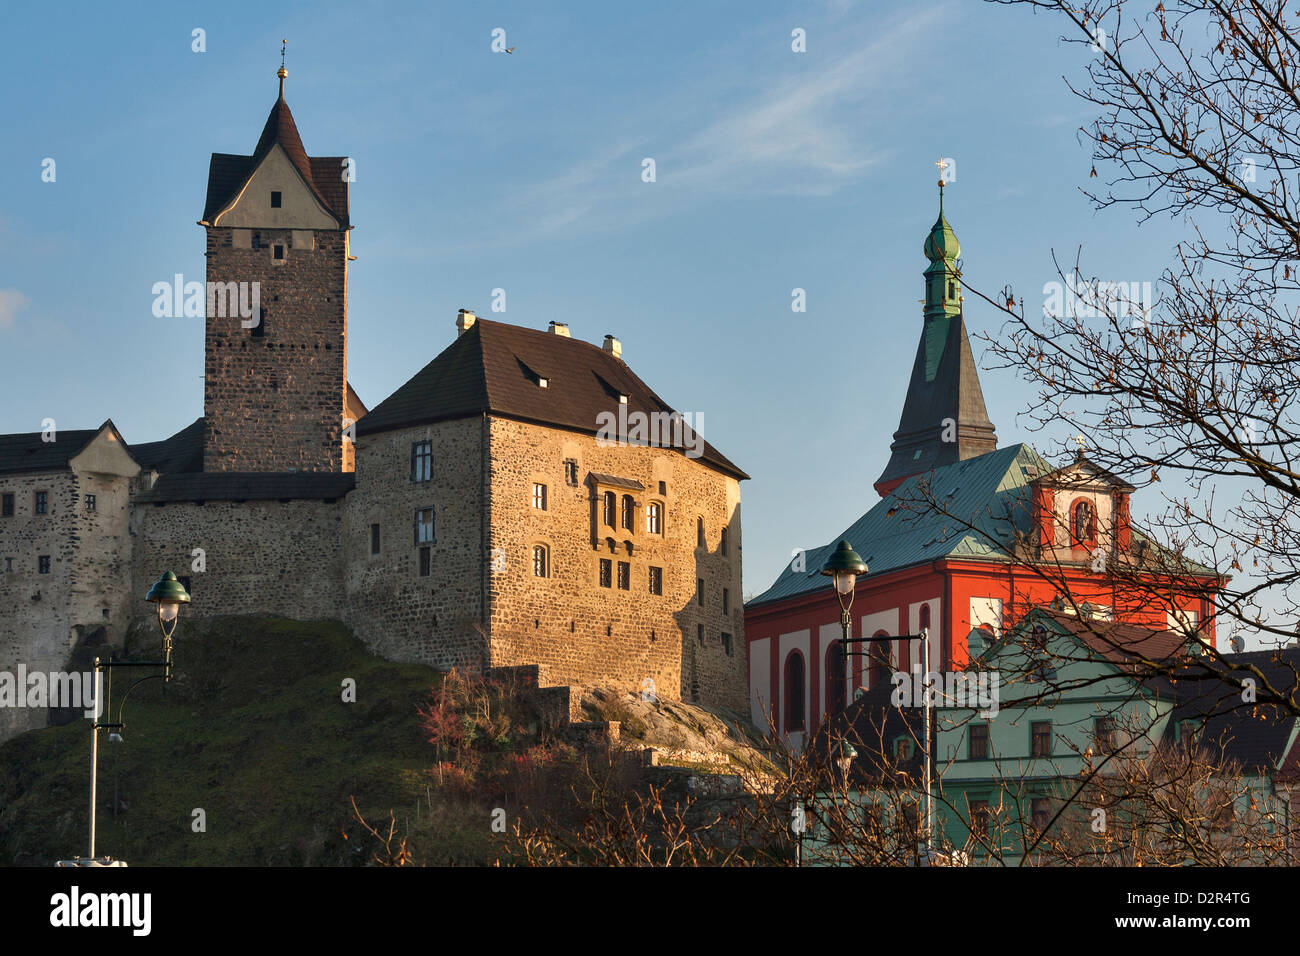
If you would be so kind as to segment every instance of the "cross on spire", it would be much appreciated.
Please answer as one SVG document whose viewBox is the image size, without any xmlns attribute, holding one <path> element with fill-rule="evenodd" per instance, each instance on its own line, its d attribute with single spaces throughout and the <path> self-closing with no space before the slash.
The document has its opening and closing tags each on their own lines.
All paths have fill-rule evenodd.
<svg viewBox="0 0 1300 956">
<path fill-rule="evenodd" d="M 281 65 L 277 72 L 280 83 L 280 97 L 283 98 L 284 92 L 284 87 L 285 79 L 288 74 L 285 65 L 285 56 L 287 45 L 287 39 L 282 37 Z"/>
</svg>

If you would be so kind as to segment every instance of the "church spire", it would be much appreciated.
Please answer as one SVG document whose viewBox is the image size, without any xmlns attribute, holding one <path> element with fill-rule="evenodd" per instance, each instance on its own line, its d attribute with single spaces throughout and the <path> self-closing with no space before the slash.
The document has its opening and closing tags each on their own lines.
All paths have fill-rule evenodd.
<svg viewBox="0 0 1300 956">
<path fill-rule="evenodd" d="M 288 73 L 285 67 L 285 55 L 287 44 L 287 39 L 282 38 L 281 64 L 276 74 L 279 79 L 279 99 L 284 100 L 284 94 L 285 80 L 287 77 Z"/>
<path fill-rule="evenodd" d="M 994 425 L 989 421 L 962 313 L 960 244 L 944 213 L 945 182 L 939 179 L 939 216 L 924 241 L 923 251 L 930 264 L 923 272 L 926 293 L 921 336 L 899 426 L 891 446 L 891 458 L 874 487 L 884 497 L 906 478 L 995 450 L 997 446 Z"/>
</svg>

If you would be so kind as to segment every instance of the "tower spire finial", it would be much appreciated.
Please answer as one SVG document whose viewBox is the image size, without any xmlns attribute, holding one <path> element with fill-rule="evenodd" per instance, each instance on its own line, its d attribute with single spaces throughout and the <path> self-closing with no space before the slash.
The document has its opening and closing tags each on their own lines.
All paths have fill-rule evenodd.
<svg viewBox="0 0 1300 956">
<path fill-rule="evenodd" d="M 287 44 L 287 39 L 282 37 L 281 65 L 277 72 L 280 83 L 280 97 L 283 98 L 284 94 L 284 83 L 288 73 L 285 67 L 285 55 Z"/>
<path fill-rule="evenodd" d="M 943 203 L 945 180 L 945 171 L 949 165 L 945 159 L 941 157 L 941 159 L 937 161 L 935 165 L 939 168 L 940 174 L 938 182 L 939 190 L 939 198 L 940 214 L 942 217 L 943 211 Z"/>
</svg>

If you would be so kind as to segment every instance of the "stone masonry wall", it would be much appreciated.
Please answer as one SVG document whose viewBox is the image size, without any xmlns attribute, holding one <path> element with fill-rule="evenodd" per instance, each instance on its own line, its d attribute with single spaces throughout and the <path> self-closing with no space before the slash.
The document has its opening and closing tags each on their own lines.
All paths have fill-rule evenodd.
<svg viewBox="0 0 1300 956">
<path fill-rule="evenodd" d="M 204 471 L 342 471 L 346 465 L 342 429 L 346 402 L 346 314 L 348 241 L 344 230 L 243 229 L 207 227 L 208 282 L 260 282 L 260 305 L 267 312 L 262 336 L 242 327 L 240 315 L 209 316 L 206 322 Z M 238 248 L 235 240 L 250 241 L 254 233 L 261 248 Z M 284 259 L 273 259 L 273 245 L 284 245 Z"/>
<path fill-rule="evenodd" d="M 482 627 L 482 593 L 486 571 L 482 460 L 484 423 L 479 417 L 357 437 L 356 488 L 348 495 L 346 528 L 341 547 L 344 558 L 347 605 L 345 621 L 370 648 L 388 659 L 421 662 L 443 669 L 459 666 L 478 669 L 487 665 L 487 649 Z M 420 575 L 420 548 L 415 535 L 416 510 L 434 508 L 434 542 L 429 545 L 429 576 Z M 412 482 L 411 455 L 414 442 L 432 442 L 432 476 L 428 482 Z M 371 554 L 371 525 L 379 525 L 380 553 Z"/>
<path fill-rule="evenodd" d="M 133 553 L 132 593 L 143 596 L 165 570 L 189 579 L 192 602 L 183 616 L 218 616 L 236 614 L 266 614 L 306 620 L 342 618 L 343 609 L 342 574 L 339 547 L 344 501 L 291 500 L 279 501 L 142 503 L 135 505 L 132 517 Z M 150 613 L 150 607 L 142 602 L 132 602 L 132 618 Z M 194 549 L 202 549 L 203 570 L 199 570 Z"/>
<path fill-rule="evenodd" d="M 491 579 L 492 665 L 540 664 L 543 684 L 604 685 L 628 691 L 653 688 L 659 696 L 743 709 L 746 702 L 747 665 L 743 626 L 739 482 L 673 450 L 645 447 L 599 447 L 594 437 L 495 417 L 491 419 L 491 547 L 505 558 Z M 616 492 L 619 504 L 616 529 L 606 528 L 597 496 L 608 490 Z M 590 483 L 592 472 L 640 481 L 645 491 Z M 647 533 L 646 514 L 651 501 L 663 505 L 662 535 Z M 630 494 L 635 502 L 633 530 L 621 528 L 622 495 Z M 533 548 L 548 548 L 548 577 L 534 575 Z M 650 593 L 650 567 L 662 568 L 662 596 Z M 533 483 L 546 485 L 546 510 L 533 507 Z M 600 560 L 611 561 L 610 587 L 600 586 Z M 629 564 L 629 588 L 619 588 L 618 564 Z M 577 463 L 577 485 L 567 483 L 565 459 Z M 704 547 L 697 546 L 697 521 L 704 522 Z M 721 554 L 722 528 L 728 529 L 727 554 Z M 704 579 L 702 606 L 697 595 L 697 580 Z M 723 643 L 723 634 L 730 635 L 730 654 Z"/>
</svg>

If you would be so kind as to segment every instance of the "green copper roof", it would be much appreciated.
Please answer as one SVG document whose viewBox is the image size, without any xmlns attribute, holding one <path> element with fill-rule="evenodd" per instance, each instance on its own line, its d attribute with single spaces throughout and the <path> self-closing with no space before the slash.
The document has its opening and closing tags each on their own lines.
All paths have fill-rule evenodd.
<svg viewBox="0 0 1300 956">
<path fill-rule="evenodd" d="M 940 205 L 939 216 L 926 239 L 923 248 L 924 254 L 931 262 L 938 263 L 944 260 L 954 261 L 961 256 L 961 248 L 954 231 L 944 216 L 943 207 L 943 188 L 940 184 Z"/>
<path fill-rule="evenodd" d="M 819 573 L 837 541 L 846 539 L 870 566 L 866 579 L 940 558 L 1007 561 L 1015 530 L 1030 532 L 1032 520 L 1027 483 L 1036 475 L 1051 472 L 1051 467 L 1028 445 L 1018 444 L 909 478 L 827 545 L 806 552 L 802 572 L 788 566 L 769 589 L 748 603 L 749 607 L 821 590 L 829 591 L 827 579 Z M 921 481 L 928 482 L 929 494 L 942 503 L 942 509 L 922 509 Z M 968 529 L 963 524 L 970 524 L 984 533 Z"/>
</svg>

